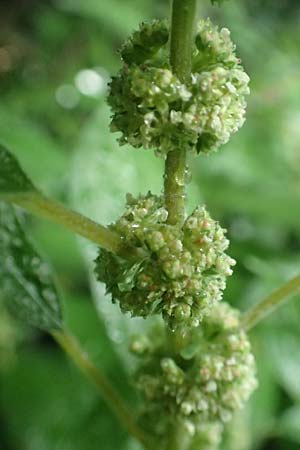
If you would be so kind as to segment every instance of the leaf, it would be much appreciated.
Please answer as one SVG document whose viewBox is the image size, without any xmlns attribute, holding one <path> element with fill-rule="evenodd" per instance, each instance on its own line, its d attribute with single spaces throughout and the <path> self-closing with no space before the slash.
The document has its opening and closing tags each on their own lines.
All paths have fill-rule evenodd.
<svg viewBox="0 0 300 450">
<path fill-rule="evenodd" d="M 57 291 L 53 281 L 50 269 L 46 262 L 45 263 L 25 235 L 20 221 L 14 208 L 4 202 L 0 202 L 0 294 L 5 300 L 7 305 L 11 312 L 23 320 L 32 325 L 48 331 L 61 328 L 61 310 Z"/>
<path fill-rule="evenodd" d="M 222 2 L 223 4 L 225 0 L 211 0 L 211 2 L 214 6 L 214 4 L 218 4 L 218 6 L 221 6 Z"/>
<path fill-rule="evenodd" d="M 103 28 L 118 35 L 125 36 L 138 26 L 139 22 L 151 16 L 152 9 L 148 4 L 139 0 L 128 0 L 125 2 L 120 2 L 117 0 L 111 0 L 109 6 L 98 2 L 97 0 L 87 0 L 83 2 L 79 0 L 61 0 L 59 3 L 59 8 L 67 12 L 79 14 L 80 16 L 90 18 L 99 21 Z"/>
<path fill-rule="evenodd" d="M 68 158 L 57 143 L 44 128 L 40 126 L 35 122 L 29 119 L 24 119 L 17 114 L 9 112 L 6 106 L 0 105 L 0 145 L 10 150 L 20 163 L 21 167 L 24 167 L 26 173 L 30 173 L 30 177 L 34 184 L 40 186 L 48 192 L 56 192 L 61 188 L 65 181 L 66 174 L 68 173 Z M 29 100 L 27 98 L 22 100 L 26 105 Z"/>
<path fill-rule="evenodd" d="M 268 356 L 272 363 L 273 371 L 282 387 L 291 398 L 299 402 L 300 398 L 300 386 L 299 382 L 300 376 L 300 365 L 299 342 L 299 334 L 293 334 L 291 330 L 278 333 L 278 329 L 276 334 L 266 336 L 265 339 L 268 343 Z"/>
<path fill-rule="evenodd" d="M 250 416 L 249 418 L 251 425 L 249 430 L 251 439 L 251 444 L 250 448 L 260 448 L 265 439 L 273 428 L 276 415 L 280 405 L 280 391 L 278 388 L 277 380 L 274 371 L 272 362 L 269 357 L 269 345 L 263 345 L 264 341 L 264 335 L 258 337 L 252 342 L 257 366 L 258 388 L 254 393 L 248 405 Z"/>
<path fill-rule="evenodd" d="M 277 429 L 279 432 L 280 436 L 290 439 L 300 444 L 300 405 L 296 403 L 296 405 L 290 408 L 284 412 L 280 419 L 279 425 Z"/>
<path fill-rule="evenodd" d="M 116 450 L 132 450 L 131 442 L 103 401 L 99 400 L 93 387 L 83 380 L 81 374 L 71 366 L 61 353 L 52 348 L 51 351 L 40 345 L 28 352 L 24 347 L 20 349 L 15 367 L 1 377 L 0 390 L 0 396 L 1 412 L 4 416 L 4 426 L 1 430 L 1 443 L 8 449 L 14 448 L 25 450 L 51 450 L 55 449 L 68 450 Z"/>
<path fill-rule="evenodd" d="M 0 146 L 0 196 L 4 196 L 11 194 L 16 194 L 21 193 L 34 192 L 35 188 L 25 173 L 24 173 L 19 164 L 12 154 L 2 146 Z"/>
</svg>

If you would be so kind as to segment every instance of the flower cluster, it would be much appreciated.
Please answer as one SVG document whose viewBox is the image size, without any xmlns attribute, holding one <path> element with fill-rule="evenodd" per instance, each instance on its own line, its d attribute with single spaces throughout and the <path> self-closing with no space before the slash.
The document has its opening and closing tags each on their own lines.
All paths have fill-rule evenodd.
<svg viewBox="0 0 300 450">
<path fill-rule="evenodd" d="M 210 315 L 204 319 L 201 325 L 192 335 L 180 354 L 176 356 L 168 349 L 165 338 L 158 340 L 156 331 L 155 336 L 150 336 L 149 343 L 144 352 L 141 364 L 136 375 L 136 383 L 146 399 L 151 411 L 156 414 L 162 414 L 187 424 L 192 434 L 200 430 L 203 423 L 228 422 L 234 412 L 242 408 L 257 385 L 254 360 L 249 341 L 245 333 L 239 326 L 239 312 L 223 302 L 216 305 L 212 310 Z M 135 338 L 135 345 L 131 347 L 134 352 L 139 338 Z"/>
<path fill-rule="evenodd" d="M 118 75 L 112 79 L 108 100 L 113 112 L 111 129 L 122 133 L 120 140 L 121 144 L 129 143 L 135 147 L 151 148 L 163 155 L 177 148 L 187 148 L 193 151 L 209 153 L 228 141 L 231 135 L 243 125 L 246 105 L 245 97 L 249 92 L 249 79 L 235 54 L 235 47 L 230 38 L 229 30 L 224 28 L 219 31 L 209 20 L 201 20 L 198 25 L 192 58 L 192 74 L 184 83 L 172 72 L 168 59 L 168 39 L 169 31 L 166 22 L 156 21 L 152 24 L 142 24 L 139 31 L 134 33 L 124 46 L 121 52 L 124 64 Z"/>
<path fill-rule="evenodd" d="M 212 306 L 222 298 L 222 292 L 226 285 L 226 277 L 232 274 L 231 266 L 236 262 L 225 253 L 229 243 L 220 225 L 210 217 L 204 206 L 198 207 L 185 221 L 183 226 L 167 224 L 168 213 L 163 205 L 163 198 L 149 194 L 144 197 L 135 198 L 128 196 L 126 212 L 110 228 L 123 237 L 125 243 L 138 249 L 140 256 L 134 260 L 125 260 L 103 249 L 97 260 L 96 272 L 100 281 L 104 282 L 114 301 L 118 301 L 123 312 L 129 312 L 134 316 L 146 317 L 152 314 L 161 313 L 172 330 L 181 327 L 199 326 L 199 322 Z"/>
</svg>

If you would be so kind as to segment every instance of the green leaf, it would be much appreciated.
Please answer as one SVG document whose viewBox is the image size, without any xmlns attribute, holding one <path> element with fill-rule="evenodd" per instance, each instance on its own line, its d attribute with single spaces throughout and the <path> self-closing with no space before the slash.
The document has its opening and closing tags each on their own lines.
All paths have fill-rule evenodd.
<svg viewBox="0 0 300 450">
<path fill-rule="evenodd" d="M 257 367 L 258 384 L 258 388 L 254 393 L 248 405 L 249 416 L 250 424 L 249 431 L 251 439 L 251 444 L 248 449 L 259 448 L 262 446 L 265 439 L 269 434 L 274 425 L 275 417 L 280 406 L 280 391 L 278 387 L 276 375 L 274 371 L 272 362 L 269 357 L 269 348 L 268 344 L 264 345 L 264 333 L 258 337 L 254 337 L 252 342 L 254 350 Z"/>
<path fill-rule="evenodd" d="M 218 4 L 220 7 L 222 3 L 224 3 L 225 0 L 211 0 L 211 2 L 214 6 L 214 4 Z"/>
<path fill-rule="evenodd" d="M 0 196 L 4 196 L 11 194 L 17 194 L 21 193 L 34 192 L 35 188 L 31 182 L 21 168 L 19 164 L 12 154 L 2 146 L 0 146 Z"/>
<path fill-rule="evenodd" d="M 300 420 L 300 405 L 296 403 L 296 405 L 290 408 L 283 413 L 279 420 L 279 424 L 277 429 L 279 432 L 280 436 L 290 439 L 300 444 L 300 426 L 299 428 Z"/>
<path fill-rule="evenodd" d="M 293 330 L 277 332 L 280 330 L 276 330 L 276 333 L 265 337 L 266 342 L 268 342 L 268 356 L 272 364 L 273 371 L 277 378 L 280 385 L 291 398 L 299 403 L 300 397 L 300 386 L 299 382 L 300 376 L 300 365 L 299 342 L 299 335 L 292 333 Z"/>
<path fill-rule="evenodd" d="M 0 145 L 11 151 L 27 174 L 28 172 L 35 185 L 40 186 L 47 192 L 57 192 L 63 188 L 68 170 L 68 159 L 67 155 L 61 148 L 58 142 L 51 137 L 50 133 L 37 123 L 29 118 L 25 119 L 18 114 L 10 112 L 7 106 L 0 105 Z M 31 100 L 27 98 L 22 100 L 26 104 Z"/>
<path fill-rule="evenodd" d="M 49 351 L 44 346 L 33 347 L 30 351 L 23 347 L 19 351 L 15 366 L 1 377 L 0 390 L 0 403 L 5 425 L 1 430 L 1 440 L 7 449 L 15 448 L 25 450 L 51 450 L 55 449 L 74 450 L 133 450 L 133 445 L 105 404 L 95 394 L 95 389 L 83 380 L 81 374 L 72 367 L 61 352 Z"/>
<path fill-rule="evenodd" d="M 78 14 L 83 17 L 91 18 L 99 22 L 104 30 L 110 30 L 111 33 L 115 33 L 119 35 L 124 36 L 131 32 L 133 28 L 136 28 L 141 21 L 152 16 L 151 15 L 153 6 L 139 0 L 128 0 L 125 2 L 121 2 L 117 0 L 112 0 L 109 2 L 109 6 L 98 2 L 97 0 L 87 0 L 83 2 L 79 0 L 63 0 L 59 2 L 59 7 L 64 11 L 74 14 Z"/>
<path fill-rule="evenodd" d="M 14 208 L 4 202 L 0 202 L 0 293 L 10 310 L 21 319 L 34 326 L 48 331 L 61 328 L 61 310 L 57 291 L 53 281 L 50 269 L 46 262 L 42 259 L 24 233 L 20 220 Z"/>
</svg>

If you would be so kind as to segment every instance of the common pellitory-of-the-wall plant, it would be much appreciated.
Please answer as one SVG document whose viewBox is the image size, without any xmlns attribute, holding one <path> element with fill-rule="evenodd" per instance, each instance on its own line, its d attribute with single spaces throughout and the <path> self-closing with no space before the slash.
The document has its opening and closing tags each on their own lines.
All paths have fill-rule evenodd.
<svg viewBox="0 0 300 450">
<path fill-rule="evenodd" d="M 153 149 L 156 155 L 165 159 L 164 193 L 159 196 L 143 192 L 136 198 L 128 194 L 125 210 L 115 222 L 106 228 L 44 196 L 33 184 L 7 149 L 0 146 L 0 290 L 10 311 L 32 325 L 49 332 L 98 390 L 126 430 L 147 449 L 160 448 L 164 450 L 216 450 L 221 442 L 223 427 L 245 404 L 257 385 L 255 363 L 247 331 L 300 287 L 300 278 L 296 277 L 243 315 L 221 299 L 235 261 L 226 253 L 229 245 L 225 230 L 209 215 L 209 209 L 201 204 L 188 216 L 185 207 L 188 158 L 203 154 L 211 154 L 229 139 L 244 123 L 249 80 L 238 58 L 228 28 L 218 29 L 209 19 L 196 22 L 196 0 L 173 0 L 171 21 L 155 21 L 143 24 L 125 43 L 120 52 L 123 63 L 121 70 L 111 81 L 108 101 L 112 110 L 111 131 L 118 131 L 120 144 L 128 143 L 137 148 Z M 56 221 L 100 246 L 94 275 L 104 283 L 114 302 L 126 313 L 146 319 L 153 316 L 158 319 L 150 331 L 133 336 L 127 347 L 136 355 L 137 363 L 132 383 L 141 396 L 137 411 L 132 411 L 100 369 L 95 366 L 65 326 L 57 288 L 48 265 L 40 256 L 25 233 L 22 216 L 9 203 L 15 204 L 31 212 Z M 222 4 L 221 0 L 211 2 Z"/>
</svg>

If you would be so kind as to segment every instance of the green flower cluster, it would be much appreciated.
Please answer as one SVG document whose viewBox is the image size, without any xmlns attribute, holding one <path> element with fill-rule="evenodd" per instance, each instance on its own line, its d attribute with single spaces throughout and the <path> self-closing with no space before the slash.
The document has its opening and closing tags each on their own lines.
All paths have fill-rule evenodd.
<svg viewBox="0 0 300 450">
<path fill-rule="evenodd" d="M 228 141 L 231 135 L 243 125 L 246 105 L 245 97 L 249 92 L 249 79 L 235 54 L 235 47 L 230 38 L 230 32 L 225 28 L 220 30 L 208 20 L 201 20 L 198 25 L 192 58 L 192 74 L 184 83 L 172 72 L 168 59 L 168 25 L 164 22 L 156 21 L 151 24 L 142 24 L 139 31 L 134 33 L 124 46 L 121 52 L 124 64 L 118 75 L 112 79 L 108 101 L 113 111 L 111 126 L 112 131 L 120 131 L 122 134 L 119 140 L 121 144 L 128 143 L 135 147 L 151 148 L 163 155 L 177 148 L 187 148 L 193 151 L 208 153 Z"/>
<path fill-rule="evenodd" d="M 163 204 L 163 198 L 149 194 L 135 199 L 128 195 L 126 212 L 110 228 L 123 237 L 125 243 L 138 249 L 140 256 L 133 261 L 123 259 L 102 249 L 97 260 L 96 272 L 100 281 L 104 282 L 114 301 L 118 301 L 123 312 L 129 312 L 134 316 L 146 317 L 159 312 L 171 328 L 197 326 L 204 316 L 214 304 L 221 300 L 226 284 L 226 277 L 232 274 L 231 266 L 236 262 L 225 253 L 229 243 L 220 225 L 210 217 L 204 206 L 198 207 L 185 221 L 183 225 L 171 225 L 167 223 L 168 214 Z"/>
<path fill-rule="evenodd" d="M 239 312 L 223 302 L 213 308 L 210 315 L 204 319 L 201 325 L 191 336 L 188 342 L 176 358 L 167 347 L 165 337 L 159 340 L 157 330 L 154 336 L 150 336 L 148 345 L 144 351 L 142 361 L 136 375 L 136 383 L 146 399 L 146 403 L 155 415 L 162 414 L 187 424 L 186 428 L 193 434 L 201 430 L 202 423 L 226 423 L 231 419 L 234 412 L 242 408 L 257 385 L 255 363 L 251 350 L 250 343 L 245 333 L 239 326 Z M 138 347 L 138 338 L 135 338 L 135 344 L 131 346 L 132 350 Z"/>
</svg>

